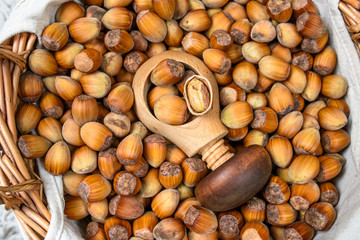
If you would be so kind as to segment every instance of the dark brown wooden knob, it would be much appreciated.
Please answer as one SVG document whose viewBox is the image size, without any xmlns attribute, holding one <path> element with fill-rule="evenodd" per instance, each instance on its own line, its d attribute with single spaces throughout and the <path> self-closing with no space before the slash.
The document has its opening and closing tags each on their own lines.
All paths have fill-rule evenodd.
<svg viewBox="0 0 360 240">
<path fill-rule="evenodd" d="M 272 166 L 270 157 L 267 151 L 263 147 L 254 145 L 246 148 L 234 156 L 203 179 L 197 186 L 195 190 L 196 197 L 204 207 L 208 208 L 214 211 L 227 211 L 238 207 L 252 197 L 262 189 L 270 177 Z"/>
</svg>

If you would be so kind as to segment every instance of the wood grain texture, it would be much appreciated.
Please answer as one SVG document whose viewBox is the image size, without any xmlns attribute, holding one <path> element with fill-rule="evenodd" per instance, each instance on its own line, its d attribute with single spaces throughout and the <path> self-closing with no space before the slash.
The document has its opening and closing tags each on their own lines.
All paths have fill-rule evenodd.
<svg viewBox="0 0 360 240">
<path fill-rule="evenodd" d="M 198 153 L 201 149 L 211 142 L 222 138 L 227 134 L 227 130 L 220 121 L 220 111 L 218 86 L 215 78 L 213 74 L 198 57 L 183 52 L 167 51 L 153 57 L 144 63 L 135 74 L 133 82 L 133 87 L 135 98 L 135 110 L 138 117 L 143 124 L 151 131 L 162 135 L 183 150 L 188 157 L 191 157 Z M 172 125 L 166 124 L 158 120 L 152 113 L 147 103 L 147 94 L 151 85 L 149 77 L 153 69 L 164 59 L 173 59 L 183 63 L 185 67 L 194 71 L 199 75 L 208 79 L 213 91 L 212 96 L 213 100 L 212 110 L 201 116 L 198 116 L 184 124 L 180 125 Z"/>
<path fill-rule="evenodd" d="M 204 207 L 208 208 L 214 211 L 226 211 L 238 207 L 252 197 L 262 189 L 270 177 L 272 166 L 270 157 L 267 151 L 262 147 L 255 144 L 244 149 L 235 155 L 203 179 L 200 182 L 196 187 L 195 192 L 196 197 Z"/>
</svg>

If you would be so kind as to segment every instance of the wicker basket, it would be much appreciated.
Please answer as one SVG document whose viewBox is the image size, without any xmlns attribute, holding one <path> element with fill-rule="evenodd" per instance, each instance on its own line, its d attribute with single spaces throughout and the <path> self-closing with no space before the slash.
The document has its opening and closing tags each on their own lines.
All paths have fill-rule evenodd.
<svg viewBox="0 0 360 240">
<path fill-rule="evenodd" d="M 2 149 L 2 155 L 0 161 L 0 202 L 5 205 L 6 210 L 12 209 L 16 217 L 31 239 L 38 239 L 45 238 L 49 227 L 51 217 L 46 205 L 46 201 L 43 195 L 42 184 L 41 180 L 34 171 L 34 162 L 23 158 L 17 146 L 17 130 L 15 122 L 15 114 L 18 101 L 18 88 L 20 75 L 26 67 L 27 62 L 26 60 L 33 47 L 36 40 L 36 35 L 28 33 L 20 33 L 0 45 L 0 124 L 0 142 Z"/>
<path fill-rule="evenodd" d="M 360 11 L 359 13 L 360 7 L 360 1 L 356 0 L 342 0 L 340 1 L 339 2 L 339 8 L 341 11 L 348 30 L 357 50 L 357 51 L 360 56 Z"/>
</svg>

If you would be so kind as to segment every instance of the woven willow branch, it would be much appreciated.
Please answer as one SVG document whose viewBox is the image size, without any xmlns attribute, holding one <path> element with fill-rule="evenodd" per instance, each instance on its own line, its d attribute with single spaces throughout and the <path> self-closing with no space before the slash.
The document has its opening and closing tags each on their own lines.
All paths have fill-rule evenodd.
<svg viewBox="0 0 360 240">
<path fill-rule="evenodd" d="M 0 45 L 0 143 L 3 151 L 0 160 L 0 204 L 5 204 L 6 209 L 12 209 L 15 215 L 31 239 L 44 239 L 48 230 L 51 216 L 47 208 L 42 199 L 42 184 L 41 180 L 33 171 L 29 166 L 28 162 L 23 159 L 17 146 L 17 130 L 15 120 L 15 111 L 18 98 L 18 93 L 20 74 L 26 69 L 27 63 L 27 59 L 32 49 L 37 38 L 35 34 L 25 33 L 20 33 Z"/>
<path fill-rule="evenodd" d="M 357 0 L 341 0 L 343 1 L 339 1 L 339 8 L 341 11 L 348 30 L 356 47 L 358 53 L 360 56 L 360 11 L 359 13 L 360 6 L 360 2 Z"/>
</svg>

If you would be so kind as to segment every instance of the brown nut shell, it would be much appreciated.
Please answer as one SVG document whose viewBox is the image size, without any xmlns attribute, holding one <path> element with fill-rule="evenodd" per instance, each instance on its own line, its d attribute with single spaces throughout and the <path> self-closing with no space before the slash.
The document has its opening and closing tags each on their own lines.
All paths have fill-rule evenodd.
<svg viewBox="0 0 360 240">
<path fill-rule="evenodd" d="M 69 31 L 70 35 L 75 42 L 80 43 L 85 43 L 90 41 L 96 38 L 99 34 L 101 27 L 101 23 L 98 19 L 89 17 L 83 17 L 75 20 L 70 23 L 69 27 Z"/>
<path fill-rule="evenodd" d="M 131 224 L 126 220 L 121 219 L 117 217 L 109 217 L 105 222 L 104 227 L 104 231 L 106 235 L 106 239 L 112 240 L 117 239 L 129 239 L 132 233 Z"/>
<path fill-rule="evenodd" d="M 242 128 L 248 125 L 253 119 L 253 115 L 251 107 L 247 102 L 243 101 L 237 101 L 228 105 L 222 110 L 221 115 L 221 120 L 223 124 L 227 127 L 232 128 Z"/>
<path fill-rule="evenodd" d="M 268 204 L 267 207 L 267 220 L 271 225 L 278 226 L 286 226 L 292 223 L 296 220 L 297 215 L 297 211 L 294 209 L 292 207 L 289 203 L 284 203 L 278 205 L 272 204 Z"/>
<path fill-rule="evenodd" d="M 105 179 L 102 175 L 96 174 L 85 177 L 79 185 L 78 190 L 78 192 L 81 198 L 87 203 L 100 201 L 104 199 L 110 194 L 111 190 L 111 185 L 109 181 Z"/>
<path fill-rule="evenodd" d="M 113 135 L 109 129 L 102 124 L 97 122 L 87 122 L 82 126 L 80 130 L 80 134 L 81 138 L 87 146 L 96 151 L 102 151 L 110 147 Z"/>
<path fill-rule="evenodd" d="M 144 207 L 141 202 L 137 197 L 133 196 L 122 196 L 118 195 L 112 199 L 111 200 L 109 204 L 109 210 L 110 214 L 122 219 L 131 220 L 139 218 L 144 212 Z"/>
<path fill-rule="evenodd" d="M 48 151 L 45 157 L 45 169 L 49 172 L 54 175 L 60 175 L 66 173 L 69 169 L 71 160 L 70 151 L 67 145 L 64 141 L 60 141 L 56 143 L 48 150 Z"/>
<path fill-rule="evenodd" d="M 156 195 L 153 200 L 151 204 L 151 207 L 156 216 L 162 219 L 169 217 L 174 213 L 179 203 L 179 193 L 177 190 L 173 189 L 165 189 Z"/>
<path fill-rule="evenodd" d="M 65 204 L 64 213 L 66 217 L 72 220 L 80 220 L 84 218 L 89 215 L 87 208 L 87 203 L 79 197 L 74 197 L 69 195 L 65 197 Z"/>
<path fill-rule="evenodd" d="M 157 118 L 161 121 L 168 124 L 174 125 L 178 125 L 182 124 L 187 120 L 188 116 L 188 112 L 186 103 L 181 97 L 173 95 L 165 95 L 160 98 L 155 102 L 154 109 L 154 113 Z"/>
<path fill-rule="evenodd" d="M 60 50 L 65 46 L 67 42 L 69 37 L 69 33 L 66 24 L 61 22 L 57 22 L 49 25 L 44 30 L 41 37 L 41 41 L 45 48 L 46 48 L 51 51 L 56 51 Z"/>
<path fill-rule="evenodd" d="M 200 206 L 194 205 L 189 207 L 185 215 L 184 220 L 185 225 L 191 230 L 199 234 L 207 235 L 211 234 L 217 230 L 218 224 L 217 218 L 215 214 L 210 210 Z"/>
<path fill-rule="evenodd" d="M 251 240 L 255 238 L 255 239 L 264 240 L 269 239 L 269 231 L 268 227 L 264 224 L 260 222 L 255 221 L 253 222 L 249 222 L 245 224 L 241 231 L 240 235 L 242 240 Z"/>
<path fill-rule="evenodd" d="M 139 30 L 146 39 L 151 42 L 156 43 L 162 42 L 165 38 L 167 34 L 167 27 L 165 21 L 159 17 L 156 13 L 150 10 L 144 10 L 146 11 L 142 11 L 137 15 L 136 19 L 136 23 L 138 27 Z"/>
<path fill-rule="evenodd" d="M 319 231 L 326 231 L 330 229 L 330 228 L 334 222 L 336 217 L 336 212 L 333 206 L 330 204 L 326 202 L 320 202 L 312 205 L 309 210 L 306 211 L 305 216 L 305 222 L 316 230 Z"/>
<path fill-rule="evenodd" d="M 138 193 L 138 192 L 141 188 L 141 183 L 140 179 L 136 175 L 131 172 L 125 171 L 120 171 L 115 175 L 113 183 L 113 187 L 116 193 L 122 196 L 132 196 Z"/>
<path fill-rule="evenodd" d="M 157 224 L 153 230 L 153 235 L 155 239 L 160 240 L 165 240 L 169 239 L 176 240 L 183 240 L 186 233 L 186 230 L 184 224 L 179 220 L 175 218 L 167 218 L 162 220 Z"/>
</svg>

